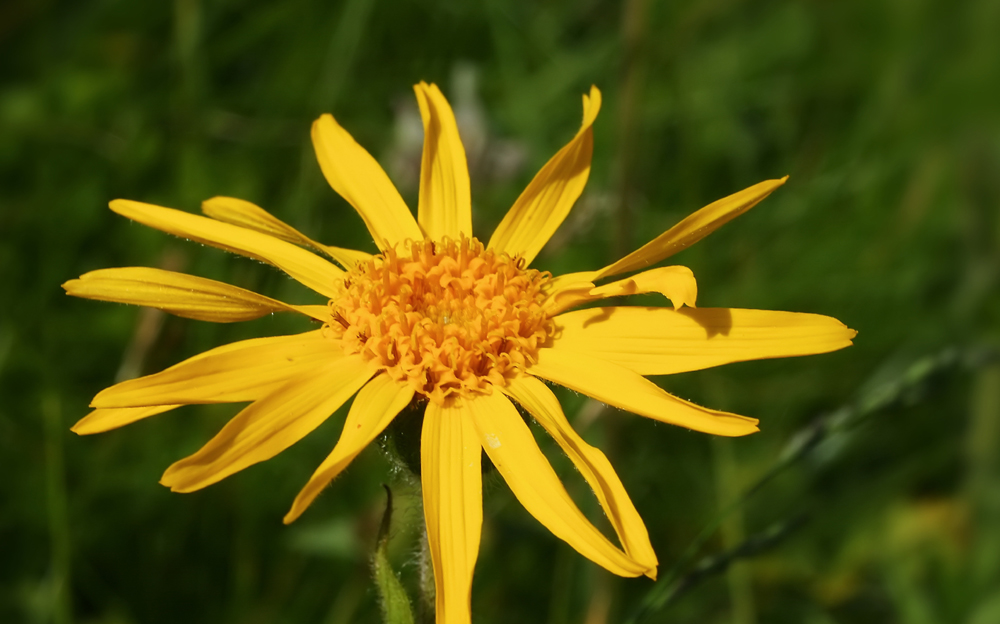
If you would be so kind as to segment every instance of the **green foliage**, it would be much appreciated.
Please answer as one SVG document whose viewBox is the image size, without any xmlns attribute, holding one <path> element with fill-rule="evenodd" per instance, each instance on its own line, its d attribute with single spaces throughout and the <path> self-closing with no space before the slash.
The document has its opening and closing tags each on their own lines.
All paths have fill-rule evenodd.
<svg viewBox="0 0 1000 624">
<path fill-rule="evenodd" d="M 384 624 L 413 624 L 414 620 L 409 598 L 404 587 L 393 569 L 389 559 L 389 541 L 392 512 L 392 491 L 387 485 L 385 489 L 387 494 L 386 509 L 381 522 L 374 556 L 372 562 L 375 583 L 378 593 Z"/>
<path fill-rule="evenodd" d="M 410 84 L 437 81 L 460 114 L 473 168 L 474 227 L 486 237 L 535 172 L 577 129 L 581 94 L 595 83 L 604 94 L 588 191 L 535 264 L 556 273 L 597 267 L 640 245 L 698 207 L 764 179 L 790 174 L 790 182 L 752 211 L 675 258 L 699 277 L 699 305 L 795 310 L 833 315 L 860 331 L 853 348 L 825 356 L 740 364 L 657 380 L 685 399 L 761 418 L 761 434 L 721 441 L 601 407 L 567 391 L 560 398 L 584 437 L 607 452 L 646 522 L 672 597 L 647 614 L 646 622 L 989 624 L 1000 606 L 1000 367 L 975 355 L 1000 341 L 1000 47 L 998 2 L 740 0 L 487 2 L 178 0 L 154 3 L 7 0 L 0 9 L 0 469 L 0 622 L 175 623 L 378 622 L 381 614 L 369 567 L 382 512 L 380 483 L 391 482 L 397 503 L 385 553 L 411 597 L 421 588 L 418 498 L 408 477 L 372 446 L 289 528 L 280 519 L 340 434 L 342 412 L 285 453 L 196 494 L 174 495 L 156 483 L 166 466 L 200 447 L 235 413 L 235 406 L 194 406 L 99 436 L 79 437 L 68 431 L 96 392 L 123 377 L 155 371 L 205 349 L 242 338 L 300 331 L 307 323 L 279 315 L 240 325 L 214 325 L 65 297 L 58 284 L 95 268 L 158 265 L 218 279 L 297 303 L 322 303 L 271 268 L 137 226 L 109 212 L 106 202 L 119 196 L 197 212 L 201 200 L 222 194 L 252 200 L 323 243 L 372 250 L 371 239 L 350 207 L 327 187 L 311 153 L 309 124 L 329 111 L 382 161 L 413 207 L 420 145 Z M 484 478 L 484 531 L 472 602 L 475 622 L 623 622 L 660 591 L 651 580 L 611 578 L 540 527 L 493 472 Z M 600 524 L 600 509 L 568 461 L 540 434 L 539 441 L 583 509 Z"/>
</svg>

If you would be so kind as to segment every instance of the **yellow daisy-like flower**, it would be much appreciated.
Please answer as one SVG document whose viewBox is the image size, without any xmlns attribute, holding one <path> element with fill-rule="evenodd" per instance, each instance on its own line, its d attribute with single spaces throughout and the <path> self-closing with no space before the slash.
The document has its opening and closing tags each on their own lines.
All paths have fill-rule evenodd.
<svg viewBox="0 0 1000 624">
<path fill-rule="evenodd" d="M 596 87 L 583 97 L 583 123 L 578 133 L 536 175 L 485 245 L 472 235 L 469 179 L 465 154 L 451 108 L 435 84 L 415 86 L 425 132 L 417 220 L 380 166 L 329 114 L 314 122 L 311 139 L 327 182 L 361 215 L 381 253 L 376 255 L 319 244 L 248 201 L 216 196 L 202 205 L 209 218 L 129 200 L 111 201 L 114 212 L 169 233 L 270 263 L 328 299 L 328 305 L 291 305 L 217 281 L 151 268 L 95 270 L 63 285 L 70 295 L 154 307 L 183 317 L 220 322 L 243 321 L 286 310 L 321 321 L 323 328 L 296 335 L 247 340 L 213 349 L 152 375 L 120 383 L 97 394 L 91 405 L 96 409 L 72 428 L 81 435 L 102 432 L 187 404 L 251 402 L 199 451 L 169 467 L 160 481 L 174 491 L 190 493 L 273 456 L 300 440 L 355 395 L 339 441 L 293 502 L 284 522 L 295 521 L 318 495 L 406 407 L 415 401 L 425 405 L 421 436 L 421 475 L 427 536 L 435 576 L 437 621 L 451 624 L 470 620 L 470 592 L 482 524 L 481 453 L 485 451 L 520 502 L 546 527 L 586 557 L 617 575 L 655 577 L 657 561 L 643 523 L 606 457 L 575 433 L 546 381 L 562 385 L 606 403 L 663 422 L 717 435 L 740 436 L 757 431 L 757 420 L 698 406 L 669 394 L 643 376 L 697 370 L 732 362 L 828 352 L 848 346 L 855 333 L 833 318 L 811 314 L 752 310 L 695 308 L 696 282 L 689 268 L 675 266 L 647 269 L 753 207 L 785 181 L 765 181 L 703 208 L 628 256 L 602 269 L 554 277 L 528 267 L 579 198 L 590 172 L 593 125 L 602 101 Z M 576 506 L 542 453 L 512 401 L 524 408 L 553 437 L 589 483 L 616 532 L 620 548 L 594 527 Z M 661 292 L 673 307 L 597 307 L 568 311 L 606 297 Z M 632 276 L 610 282 L 606 278 L 632 272 Z"/>
</svg>

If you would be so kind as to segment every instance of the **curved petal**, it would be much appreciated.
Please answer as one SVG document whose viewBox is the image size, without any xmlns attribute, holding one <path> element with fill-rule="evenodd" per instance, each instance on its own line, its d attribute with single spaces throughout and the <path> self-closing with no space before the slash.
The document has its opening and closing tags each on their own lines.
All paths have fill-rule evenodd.
<svg viewBox="0 0 1000 624">
<path fill-rule="evenodd" d="M 481 446 L 467 409 L 461 406 L 444 407 L 428 402 L 424 417 L 421 436 L 421 480 L 427 538 L 435 579 L 436 623 L 441 624 L 469 624 L 471 620 L 470 604 L 473 573 L 478 554 L 482 523 L 482 475 Z"/>
<path fill-rule="evenodd" d="M 597 272 L 597 279 L 648 267 L 694 244 L 726 223 L 744 213 L 756 205 L 788 180 L 786 176 L 777 180 L 767 180 L 705 206 L 639 249 L 614 263 Z"/>
<path fill-rule="evenodd" d="M 503 391 L 526 409 L 560 446 L 590 485 L 628 555 L 647 569 L 646 574 L 655 579 L 657 559 L 644 524 L 607 457 L 598 449 L 586 443 L 574 430 L 564 414 L 558 400 L 545 384 L 534 377 L 521 376 L 510 381 Z"/>
<path fill-rule="evenodd" d="M 365 252 L 324 245 L 313 240 L 258 206 L 246 200 L 228 197 L 219 196 L 203 201 L 201 210 L 207 215 L 217 220 L 253 230 L 299 245 L 313 248 L 322 251 L 346 268 L 351 269 L 360 261 L 366 260 L 372 256 Z"/>
<path fill-rule="evenodd" d="M 224 426 L 222 430 L 196 453 L 171 465 L 159 482 L 177 492 L 192 492 L 214 483 L 251 465 L 271 458 L 301 439 L 322 423 L 370 379 L 373 372 L 360 356 L 347 356 L 299 374 L 268 395 L 245 408 Z"/>
<path fill-rule="evenodd" d="M 328 297 L 335 297 L 334 282 L 343 277 L 343 271 L 334 265 L 303 249 L 271 236 L 197 215 L 144 203 L 121 199 L 110 202 L 110 208 L 117 213 L 153 228 L 272 264 L 313 290 Z"/>
<path fill-rule="evenodd" d="M 408 239 L 423 240 L 424 236 L 402 198 L 377 161 L 362 147 L 328 114 L 324 114 L 312 125 L 312 140 L 319 163 L 325 177 L 333 189 L 355 208 L 364 221 L 379 249 L 385 250 Z"/>
<path fill-rule="evenodd" d="M 551 310 L 558 310 L 574 305 L 573 301 L 582 293 L 587 293 L 595 287 L 595 282 L 598 271 L 582 271 L 555 276 L 541 286 L 541 291 L 545 298 L 542 305 L 551 317 Z M 564 300 L 570 300 L 570 306 L 563 305 Z"/>
<path fill-rule="evenodd" d="M 582 271 L 555 276 L 546 283 L 542 287 L 544 293 L 549 297 L 566 290 L 577 290 L 583 287 L 590 288 L 594 287 L 593 283 L 597 278 L 598 271 Z"/>
<path fill-rule="evenodd" d="M 563 285 L 561 289 L 548 295 L 543 307 L 550 317 L 564 310 L 596 300 L 612 297 L 658 292 L 671 301 L 675 310 L 683 306 L 695 307 L 697 295 L 697 284 L 692 271 L 685 266 L 671 266 L 652 269 L 634 275 L 627 278 L 596 287 L 591 282 L 577 282 Z"/>
<path fill-rule="evenodd" d="M 701 407 L 673 396 L 642 376 L 624 367 L 573 351 L 558 348 L 558 341 L 555 347 L 540 349 L 537 363 L 531 366 L 527 372 L 587 395 L 599 401 L 660 421 L 707 433 L 725 436 L 743 436 L 758 431 L 756 419 Z"/>
<path fill-rule="evenodd" d="M 446 236 L 456 240 L 463 236 L 472 237 L 471 197 L 469 175 L 465 152 L 452 109 L 437 86 L 422 82 L 414 87 L 424 127 L 424 140 L 421 167 L 418 214 L 419 225 L 431 240 L 440 240 Z"/>
<path fill-rule="evenodd" d="M 555 155 L 539 172 L 516 201 L 490 239 L 488 247 L 510 255 L 523 257 L 529 265 L 565 218 L 582 192 L 589 176 L 593 144 L 592 127 L 601 105 L 601 95 L 598 89 L 592 85 L 589 96 L 583 95 L 584 114 L 582 126 L 574 138 Z"/>
<path fill-rule="evenodd" d="M 146 418 L 175 409 L 181 405 L 160 405 L 147 407 L 129 408 L 114 408 L 96 409 L 76 423 L 70 430 L 79 435 L 89 435 L 109 431 Z"/>
<path fill-rule="evenodd" d="M 240 402 L 259 399 L 280 386 L 293 376 L 306 373 L 327 361 L 344 358 L 338 343 L 323 336 L 323 329 L 296 335 L 246 340 L 216 348 L 193 357 L 158 373 L 122 382 L 99 392 L 92 401 L 92 407 L 105 408 L 139 407 L 161 405 Z"/>
<path fill-rule="evenodd" d="M 719 308 L 673 310 L 649 307 L 605 307 L 569 312 L 555 318 L 555 349 L 577 352 L 626 367 L 641 375 L 664 375 L 704 369 L 733 362 L 824 353 L 850 346 L 856 332 L 832 317 L 805 313 Z"/>
<path fill-rule="evenodd" d="M 612 572 L 621 576 L 633 577 L 656 572 L 648 566 L 635 560 L 612 544 L 583 514 L 573 501 L 538 446 L 528 427 L 508 399 L 501 392 L 494 392 L 490 395 L 478 396 L 465 402 L 484 449 L 517 498 L 528 511 L 556 536 L 565 541 L 582 555 Z"/>
<path fill-rule="evenodd" d="M 414 394 L 413 388 L 408 385 L 401 385 L 386 374 L 380 374 L 370 381 L 361 389 L 355 398 L 347 417 L 340 437 L 332 452 L 317 469 L 295 499 L 291 508 L 284 518 L 284 523 L 289 524 L 299 517 L 327 485 L 342 472 L 359 453 L 380 434 L 399 412 L 409 404 Z"/>
<path fill-rule="evenodd" d="M 251 320 L 279 311 L 294 311 L 325 321 L 330 315 L 324 311 L 321 317 L 314 316 L 319 312 L 312 307 L 290 305 L 256 293 L 218 281 L 165 270 L 145 267 L 128 267 L 92 271 L 62 285 L 68 294 L 77 297 L 151 307 L 186 318 L 223 323 Z"/>
</svg>

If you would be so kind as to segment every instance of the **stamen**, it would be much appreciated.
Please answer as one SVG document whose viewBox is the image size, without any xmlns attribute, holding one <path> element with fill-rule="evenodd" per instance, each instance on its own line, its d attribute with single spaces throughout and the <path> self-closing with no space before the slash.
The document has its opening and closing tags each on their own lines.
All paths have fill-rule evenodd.
<svg viewBox="0 0 1000 624">
<path fill-rule="evenodd" d="M 453 395 L 490 394 L 494 385 L 503 385 L 527 364 L 537 360 L 537 348 L 553 330 L 552 323 L 542 309 L 541 289 L 551 278 L 550 274 L 527 268 L 525 260 L 485 249 L 480 241 L 464 237 L 460 240 L 424 241 L 411 242 L 389 250 L 352 269 L 339 286 L 340 294 L 330 302 L 334 320 L 344 327 L 342 346 L 347 353 L 359 353 L 383 368 L 392 378 L 405 382 L 433 402 L 442 404 Z"/>
</svg>

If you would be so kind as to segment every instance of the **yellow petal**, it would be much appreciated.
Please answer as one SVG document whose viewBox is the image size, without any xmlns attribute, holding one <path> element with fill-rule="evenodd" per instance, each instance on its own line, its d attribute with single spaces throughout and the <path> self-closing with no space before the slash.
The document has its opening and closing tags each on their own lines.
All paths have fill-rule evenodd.
<svg viewBox="0 0 1000 624">
<path fill-rule="evenodd" d="M 424 127 L 424 140 L 422 156 L 418 214 L 419 224 L 428 237 L 434 240 L 440 240 L 446 236 L 456 240 L 462 235 L 472 238 L 471 200 L 469 175 L 465 152 L 452 109 L 437 86 L 423 82 L 414 87 Z"/>
<path fill-rule="evenodd" d="M 240 402 L 258 399 L 273 391 L 293 376 L 307 372 L 327 361 L 341 359 L 343 355 L 337 342 L 323 336 L 322 329 L 297 335 L 246 340 L 216 348 L 198 355 L 158 373 L 120 383 L 102 391 L 93 399 L 92 406 L 100 408 L 153 406 L 158 405 Z"/>
<path fill-rule="evenodd" d="M 278 311 L 295 311 L 311 316 L 321 314 L 320 321 L 329 318 L 328 313 L 315 310 L 313 306 L 293 306 L 250 291 L 217 281 L 159 269 L 144 267 L 130 267 L 98 270 L 84 274 L 79 279 L 66 282 L 63 287 L 70 295 L 85 298 L 152 307 L 186 318 L 216 322 L 232 322 L 250 320 Z"/>
<path fill-rule="evenodd" d="M 379 249 L 385 250 L 408 239 L 423 240 L 423 234 L 400 195 L 376 160 L 362 147 L 328 114 L 324 114 L 312 125 L 312 140 L 319 163 L 325 177 L 333 189 L 352 205 L 362 218 Z"/>
<path fill-rule="evenodd" d="M 553 314 L 552 310 L 565 310 L 575 305 L 581 294 L 587 295 L 595 286 L 597 271 L 585 271 L 560 275 L 554 277 L 542 286 L 542 292 L 545 297 L 542 306 L 550 316 Z"/>
<path fill-rule="evenodd" d="M 578 352 L 626 367 L 642 375 L 662 375 L 698 370 L 739 361 L 825 353 L 849 346 L 856 333 L 834 318 L 815 314 L 743 309 L 711 308 L 674 310 L 648 307 L 606 307 L 571 312 L 555 317 L 556 333 L 555 349 Z"/>
<path fill-rule="evenodd" d="M 291 306 L 297 311 L 318 321 L 328 324 L 333 323 L 334 321 L 329 305 L 320 305 L 299 305 Z"/>
<path fill-rule="evenodd" d="M 313 248 L 324 252 L 346 268 L 352 268 L 360 261 L 366 260 L 372 256 L 364 252 L 325 245 L 318 243 L 251 202 L 240 199 L 220 196 L 202 202 L 202 211 L 214 219 L 260 232 L 295 244 Z"/>
<path fill-rule="evenodd" d="M 360 263 L 368 260 L 372 258 L 372 254 L 357 250 L 337 247 L 326 245 L 319 243 L 314 243 L 318 248 L 346 268 L 351 269 Z"/>
<path fill-rule="evenodd" d="M 601 95 L 596 87 L 591 87 L 589 96 L 583 95 L 584 114 L 582 126 L 574 138 L 555 155 L 539 172 L 520 196 L 497 228 L 490 240 L 488 247 L 510 255 L 523 257 L 527 263 L 531 262 L 563 221 L 582 192 L 589 176 L 593 144 L 592 127 L 601 105 Z"/>
<path fill-rule="evenodd" d="M 553 348 L 539 349 L 538 362 L 528 369 L 529 373 L 587 395 L 599 401 L 660 421 L 707 433 L 725 436 L 743 436 L 758 431 L 756 419 L 701 407 L 669 394 L 642 376 L 620 365 L 594 358 L 578 352 L 559 348 L 558 340 Z"/>
<path fill-rule="evenodd" d="M 648 267 L 694 244 L 726 223 L 749 210 L 788 180 L 786 176 L 778 180 L 767 180 L 705 206 L 639 249 L 598 272 L 597 279 Z"/>
<path fill-rule="evenodd" d="M 565 310 L 588 302 L 611 297 L 657 292 L 669 299 L 676 310 L 683 306 L 695 307 L 697 295 L 697 284 L 691 269 L 681 266 L 671 266 L 652 269 L 634 275 L 630 277 L 597 287 L 588 282 L 579 282 L 563 285 L 561 289 L 548 297 L 543 306 L 547 314 L 551 316 Z"/>
<path fill-rule="evenodd" d="M 651 567 L 636 561 L 612 544 L 581 512 L 538 447 L 530 430 L 508 399 L 501 392 L 494 392 L 490 395 L 477 396 L 466 403 L 484 449 L 517 498 L 528 511 L 556 536 L 565 541 L 581 554 L 619 576 L 635 577 L 647 573 Z"/>
<path fill-rule="evenodd" d="M 176 492 L 189 492 L 201 489 L 249 466 L 271 458 L 301 439 L 322 423 L 371 378 L 372 370 L 360 356 L 347 356 L 302 372 L 268 395 L 245 408 L 224 426 L 220 432 L 196 453 L 171 465 L 159 481 Z"/>
<path fill-rule="evenodd" d="M 96 409 L 76 423 L 70 430 L 79 435 L 88 435 L 105 432 L 137 421 L 155 415 L 180 407 L 180 405 L 159 405 L 145 407 Z"/>
<path fill-rule="evenodd" d="M 473 573 L 478 554 L 482 522 L 481 446 L 467 409 L 461 406 L 444 407 L 428 402 L 424 417 L 421 436 L 421 478 L 427 539 L 434 573 L 435 584 L 436 624 L 467 624 L 471 623 L 470 604 Z"/>
<path fill-rule="evenodd" d="M 400 411 L 407 406 L 413 397 L 414 391 L 411 386 L 400 384 L 387 375 L 381 374 L 370 381 L 363 387 L 355 398 L 345 422 L 341 435 L 332 452 L 317 469 L 295 499 L 291 508 L 284 518 L 285 525 L 291 523 L 303 513 L 324 488 L 346 468 L 350 463 L 375 437 L 379 435 Z"/>
<path fill-rule="evenodd" d="M 655 579 L 656 558 L 644 524 L 607 457 L 598 449 L 586 443 L 574 430 L 564 414 L 557 399 L 545 384 L 534 377 L 521 376 L 510 381 L 503 391 L 525 408 L 546 431 L 553 437 L 590 485 L 616 532 L 628 555 L 647 569 L 646 574 Z"/>
<path fill-rule="evenodd" d="M 594 287 L 593 283 L 597 278 L 598 271 L 584 271 L 559 275 L 554 277 L 546 283 L 543 287 L 545 293 L 550 296 L 555 293 L 567 290 L 575 290 L 583 287 L 590 288 Z"/>
<path fill-rule="evenodd" d="M 298 245 L 313 246 L 313 241 L 299 231 L 275 217 L 257 205 L 243 199 L 221 196 L 216 196 L 202 202 L 202 210 L 205 214 L 217 220 L 257 231 Z"/>
<path fill-rule="evenodd" d="M 330 298 L 336 295 L 333 284 L 344 275 L 342 270 L 312 253 L 274 237 L 250 230 L 204 217 L 176 210 L 128 200 L 115 200 L 110 203 L 111 210 L 153 228 L 272 264 L 313 290 Z"/>
</svg>

